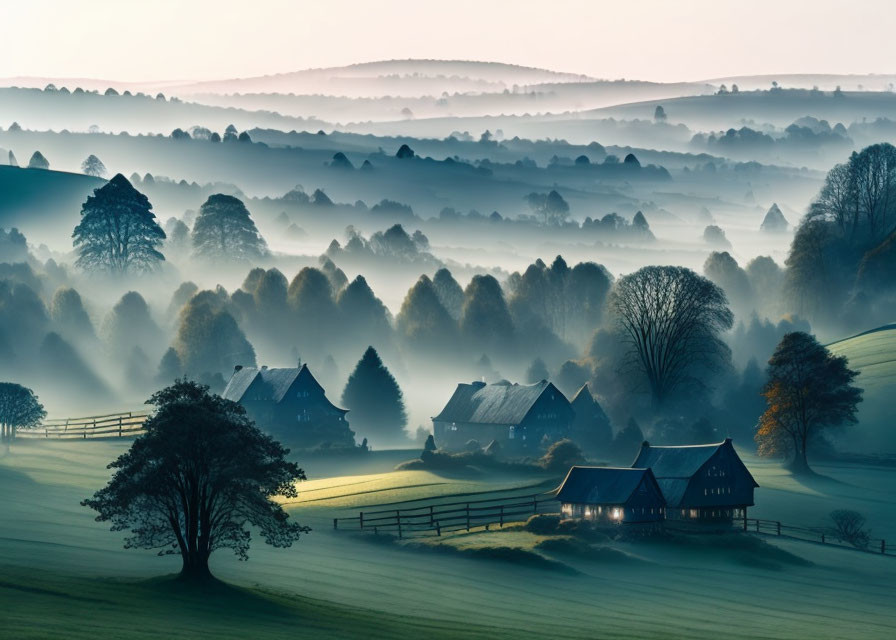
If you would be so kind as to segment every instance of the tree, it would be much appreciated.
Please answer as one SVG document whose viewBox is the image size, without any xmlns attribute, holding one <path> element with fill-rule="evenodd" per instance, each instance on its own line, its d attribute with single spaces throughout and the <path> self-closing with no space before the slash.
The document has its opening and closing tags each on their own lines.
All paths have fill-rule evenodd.
<svg viewBox="0 0 896 640">
<path fill-rule="evenodd" d="M 97 521 L 110 522 L 112 531 L 130 530 L 124 547 L 158 550 L 159 555 L 180 555 L 182 560 L 181 578 L 193 580 L 211 579 L 208 563 L 211 552 L 229 547 L 240 560 L 247 560 L 251 539 L 250 526 L 259 532 L 266 543 L 276 547 L 288 547 L 311 529 L 291 521 L 286 511 L 272 497 L 297 497 L 296 482 L 305 479 L 304 471 L 285 458 L 289 451 L 255 427 L 240 404 L 209 393 L 208 387 L 183 379 L 158 392 L 146 402 L 156 408 L 145 424 L 145 433 L 136 439 L 129 450 L 108 466 L 116 472 L 106 486 L 80 504 L 98 512 Z"/>
<path fill-rule="evenodd" d="M 37 427 L 46 416 L 46 411 L 32 390 L 16 383 L 8 382 L 0 382 L 0 440 L 7 442 L 14 439 L 18 428 Z"/>
<path fill-rule="evenodd" d="M 500 284 L 492 275 L 475 275 L 465 290 L 460 326 L 462 336 L 476 349 L 488 350 L 495 349 L 503 352 L 514 340 L 514 326 Z"/>
<path fill-rule="evenodd" d="M 358 432 L 382 441 L 396 442 L 405 438 L 404 430 L 407 420 L 402 392 L 395 379 L 386 367 L 374 347 L 368 347 L 349 378 L 342 395 L 342 404 L 352 411 L 352 423 Z"/>
<path fill-rule="evenodd" d="M 441 302 L 433 282 L 424 273 L 408 292 L 402 304 L 396 320 L 396 327 L 399 335 L 414 351 L 421 350 L 446 352 L 455 348 L 458 335 L 458 329 L 455 320 Z"/>
<path fill-rule="evenodd" d="M 102 161 L 95 155 L 91 154 L 82 162 L 81 167 L 82 172 L 87 175 L 97 177 L 105 177 L 107 170 Z"/>
<path fill-rule="evenodd" d="M 447 268 L 441 267 L 434 275 L 432 282 L 439 300 L 452 317 L 456 320 L 460 318 L 463 302 L 463 290 Z"/>
<path fill-rule="evenodd" d="M 242 201 L 232 196 L 223 194 L 214 194 L 209 197 L 200 209 L 192 230 L 192 243 L 196 257 L 218 262 L 251 262 L 268 254 L 267 246 L 257 229 Z"/>
<path fill-rule="evenodd" d="M 839 509 L 831 512 L 829 516 L 834 524 L 833 531 L 834 536 L 841 542 L 845 542 L 859 549 L 867 549 L 870 541 L 870 531 L 864 528 L 866 520 L 860 513 L 852 510 Z"/>
<path fill-rule="evenodd" d="M 665 122 L 667 119 L 667 115 L 662 105 L 657 105 L 654 112 L 654 120 L 657 122 Z"/>
<path fill-rule="evenodd" d="M 661 405 L 677 391 L 691 383 L 702 385 L 700 370 L 714 370 L 730 357 L 730 351 L 720 338 L 720 333 L 731 328 L 733 320 L 724 292 L 716 285 L 685 267 L 649 266 L 621 278 L 610 294 L 610 305 L 621 339 L 627 347 L 630 364 L 645 377 L 655 405 Z"/>
<path fill-rule="evenodd" d="M 234 318 L 225 307 L 221 299 L 212 291 L 202 291 L 193 296 L 181 312 L 179 325 L 174 345 L 186 374 L 194 376 L 210 374 L 229 374 L 236 365 L 256 366 L 255 352 Z"/>
<path fill-rule="evenodd" d="M 539 465 L 546 470 L 552 472 L 567 472 L 572 466 L 581 465 L 586 461 L 582 451 L 574 442 L 568 439 L 562 439 L 551 444 L 547 451 L 539 461 Z"/>
<path fill-rule="evenodd" d="M 49 309 L 52 320 L 64 335 L 73 341 L 84 340 L 91 340 L 95 338 L 95 331 L 78 292 L 72 288 L 60 287 L 54 294 Z"/>
<path fill-rule="evenodd" d="M 31 157 L 27 166 L 30 169 L 36 169 L 47 170 L 50 168 L 50 164 L 40 151 L 35 151 Z"/>
<path fill-rule="evenodd" d="M 810 473 L 807 457 L 808 445 L 826 429 L 856 423 L 857 404 L 862 400 L 863 390 L 852 385 L 859 372 L 849 369 L 846 357 L 833 355 L 811 335 L 803 332 L 791 332 L 784 336 L 769 361 L 767 372 L 767 382 L 762 391 L 768 405 L 760 419 L 755 438 L 760 456 L 789 456 L 791 469 L 799 473 Z"/>
<path fill-rule="evenodd" d="M 147 197 L 135 189 L 122 174 L 117 174 L 104 186 L 95 190 L 82 207 L 81 220 L 73 232 L 74 245 L 78 255 L 76 265 L 88 271 L 104 271 L 121 276 L 134 272 L 147 272 L 153 270 L 165 258 L 158 249 L 167 236 L 156 221 Z"/>
<path fill-rule="evenodd" d="M 570 209 L 568 204 L 556 190 L 552 190 L 547 194 L 534 192 L 527 195 L 525 199 L 527 204 L 535 215 L 543 217 L 544 225 L 561 224 L 569 215 Z"/>
<path fill-rule="evenodd" d="M 413 150 L 406 144 L 402 144 L 396 153 L 395 157 L 399 159 L 405 159 L 414 158 L 415 154 Z"/>
</svg>

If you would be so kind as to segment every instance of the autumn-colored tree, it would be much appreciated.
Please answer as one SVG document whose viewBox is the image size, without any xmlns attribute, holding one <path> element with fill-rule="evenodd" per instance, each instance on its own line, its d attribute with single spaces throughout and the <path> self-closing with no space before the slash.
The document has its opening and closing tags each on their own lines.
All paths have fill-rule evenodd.
<svg viewBox="0 0 896 640">
<path fill-rule="evenodd" d="M 768 381 L 762 392 L 767 402 L 767 408 L 760 419 L 755 437 L 760 455 L 790 457 L 792 470 L 796 472 L 809 472 L 807 449 L 813 438 L 827 428 L 856 423 L 857 404 L 862 400 L 862 390 L 852 385 L 858 373 L 848 368 L 846 358 L 832 354 L 812 336 L 803 332 L 792 332 L 784 336 L 769 361 Z"/>
</svg>

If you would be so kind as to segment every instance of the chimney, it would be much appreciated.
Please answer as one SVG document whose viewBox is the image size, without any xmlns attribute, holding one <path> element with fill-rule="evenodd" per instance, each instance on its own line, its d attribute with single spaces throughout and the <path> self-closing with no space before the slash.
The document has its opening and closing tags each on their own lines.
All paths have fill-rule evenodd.
<svg viewBox="0 0 896 640">
<path fill-rule="evenodd" d="M 236 365 L 234 368 L 234 373 L 238 372 L 243 369 L 243 366 L 241 365 Z"/>
</svg>

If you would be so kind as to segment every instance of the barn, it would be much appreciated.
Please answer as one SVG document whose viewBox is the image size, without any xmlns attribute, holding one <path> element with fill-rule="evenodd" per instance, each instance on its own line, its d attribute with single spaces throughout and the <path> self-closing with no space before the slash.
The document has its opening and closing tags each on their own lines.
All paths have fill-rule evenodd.
<svg viewBox="0 0 896 640">
<path fill-rule="evenodd" d="M 667 507 L 665 518 L 700 522 L 729 522 L 734 518 L 745 518 L 748 506 L 754 506 L 754 489 L 759 486 L 734 449 L 731 439 L 727 438 L 724 442 L 715 444 L 680 446 L 652 446 L 645 441 L 632 467 L 637 469 L 650 468 L 662 491 Z"/>
<path fill-rule="evenodd" d="M 330 402 L 323 388 L 314 377 L 305 364 L 298 368 L 236 367 L 223 393 L 223 397 L 242 404 L 258 426 L 293 447 L 309 448 L 328 443 L 334 447 L 354 446 L 354 433 L 350 430 L 346 415 L 348 411 L 337 407 Z"/>
<path fill-rule="evenodd" d="M 519 452 L 537 450 L 543 439 L 553 442 L 567 436 L 575 413 L 567 399 L 552 383 L 544 380 L 532 385 L 518 385 L 504 380 L 493 384 L 478 382 L 459 384 L 448 402 L 439 414 L 432 418 L 435 438 L 441 447 L 460 450 L 471 439 L 485 445 L 496 439 L 506 450 Z"/>
<path fill-rule="evenodd" d="M 666 503 L 656 479 L 650 469 L 573 466 L 569 471 L 556 496 L 561 505 L 561 515 L 572 518 L 579 518 L 596 522 L 622 524 L 659 522 L 664 519 Z"/>
</svg>

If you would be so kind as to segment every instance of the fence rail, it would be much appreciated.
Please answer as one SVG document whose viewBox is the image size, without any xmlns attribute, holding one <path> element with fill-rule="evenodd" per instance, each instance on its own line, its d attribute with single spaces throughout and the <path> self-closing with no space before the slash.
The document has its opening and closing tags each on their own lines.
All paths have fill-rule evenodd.
<svg viewBox="0 0 896 640">
<path fill-rule="evenodd" d="M 743 530 L 749 532 L 784 537 L 859 550 L 869 552 L 892 556 L 896 555 L 896 547 L 889 545 L 885 539 L 872 539 L 868 541 L 868 545 L 857 546 L 847 541 L 842 540 L 830 528 L 816 527 L 801 527 L 783 524 L 779 521 L 749 518 L 743 518 Z"/>
<path fill-rule="evenodd" d="M 16 430 L 14 437 L 30 439 L 96 439 L 130 437 L 135 437 L 144 432 L 144 425 L 149 413 L 150 412 L 127 412 L 72 418 L 49 419 L 37 427 Z"/>
<path fill-rule="evenodd" d="M 417 507 L 359 512 L 358 516 L 332 519 L 334 529 L 369 531 L 376 533 L 396 533 L 399 538 L 412 534 L 435 535 L 439 536 L 444 532 L 466 530 L 476 527 L 502 526 L 519 518 L 555 509 L 552 493 L 539 493 L 469 501 L 432 504 Z"/>
</svg>

